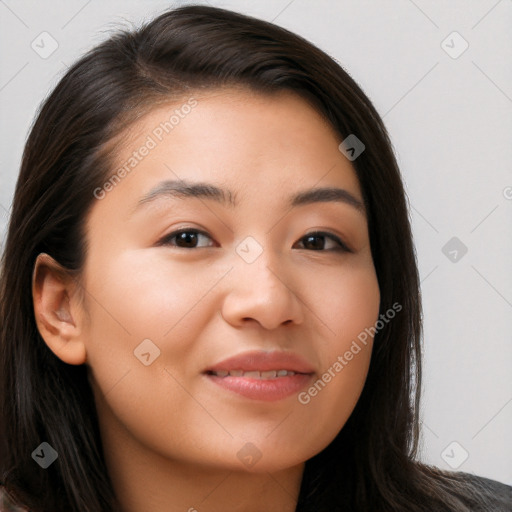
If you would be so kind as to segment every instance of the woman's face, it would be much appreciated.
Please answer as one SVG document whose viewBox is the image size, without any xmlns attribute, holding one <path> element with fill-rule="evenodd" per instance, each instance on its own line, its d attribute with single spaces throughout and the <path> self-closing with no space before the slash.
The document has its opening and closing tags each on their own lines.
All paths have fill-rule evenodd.
<svg viewBox="0 0 512 512">
<path fill-rule="evenodd" d="M 313 108 L 291 92 L 267 97 L 235 88 L 193 95 L 172 106 L 160 106 L 139 121 L 117 157 L 117 178 L 99 190 L 86 224 L 88 251 L 83 277 L 86 292 L 83 304 L 87 319 L 82 334 L 104 442 L 108 453 L 117 446 L 136 454 L 209 467 L 270 471 L 300 464 L 322 450 L 336 436 L 352 412 L 364 385 L 372 349 L 371 337 L 362 345 L 357 336 L 378 320 L 380 294 L 371 254 L 365 213 L 347 198 L 363 203 L 354 168 L 338 148 L 341 141 Z M 312 191 L 330 186 L 343 192 L 310 196 Z M 176 191 L 176 187 L 186 188 L 206 184 L 194 194 Z M 303 201 L 292 199 L 307 193 Z"/>
</svg>

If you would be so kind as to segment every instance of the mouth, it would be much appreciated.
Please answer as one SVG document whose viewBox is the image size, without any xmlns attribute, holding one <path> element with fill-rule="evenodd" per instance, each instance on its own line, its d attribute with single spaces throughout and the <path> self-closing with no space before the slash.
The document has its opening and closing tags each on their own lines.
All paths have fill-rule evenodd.
<svg viewBox="0 0 512 512">
<path fill-rule="evenodd" d="M 298 355 L 287 352 L 260 352 L 247 352 L 227 359 L 207 369 L 203 372 L 207 379 L 216 385 L 231 393 L 235 393 L 246 398 L 263 401 L 274 401 L 281 400 L 297 393 L 307 385 L 313 378 L 315 371 L 307 361 Z"/>
</svg>

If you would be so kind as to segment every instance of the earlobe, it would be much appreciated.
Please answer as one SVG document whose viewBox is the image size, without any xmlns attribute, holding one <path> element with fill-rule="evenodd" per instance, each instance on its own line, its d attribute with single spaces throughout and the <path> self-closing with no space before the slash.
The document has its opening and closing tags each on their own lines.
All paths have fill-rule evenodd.
<svg viewBox="0 0 512 512">
<path fill-rule="evenodd" d="M 77 284 L 65 269 L 48 254 L 42 253 L 36 258 L 32 279 L 32 293 L 35 318 L 37 327 L 44 341 L 52 352 L 63 361 L 69 364 L 78 365 L 83 364 L 86 360 L 86 352 L 83 337 L 83 327 L 81 320 L 83 316 L 80 310 L 80 302 L 77 298 Z"/>
</svg>

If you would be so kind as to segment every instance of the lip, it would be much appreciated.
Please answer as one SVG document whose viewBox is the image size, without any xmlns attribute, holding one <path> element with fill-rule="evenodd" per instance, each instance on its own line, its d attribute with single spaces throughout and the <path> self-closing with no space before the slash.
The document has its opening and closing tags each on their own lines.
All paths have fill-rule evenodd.
<svg viewBox="0 0 512 512">
<path fill-rule="evenodd" d="M 252 371 L 286 370 L 305 374 L 314 373 L 314 368 L 302 357 L 292 352 L 276 351 L 267 352 L 263 351 L 250 351 L 226 359 L 206 369 L 205 372 L 214 371 L 229 371 L 233 370 Z"/>
<path fill-rule="evenodd" d="M 309 383 L 315 372 L 314 368 L 303 358 L 295 353 L 279 351 L 266 352 L 260 351 L 252 351 L 243 353 L 226 359 L 206 369 L 203 373 L 208 380 L 227 390 L 253 400 L 272 401 L 280 400 L 297 393 Z M 296 374 L 266 379 L 244 376 L 216 376 L 213 372 L 229 371 L 240 370 L 244 372 L 253 371 L 287 370 Z"/>
</svg>

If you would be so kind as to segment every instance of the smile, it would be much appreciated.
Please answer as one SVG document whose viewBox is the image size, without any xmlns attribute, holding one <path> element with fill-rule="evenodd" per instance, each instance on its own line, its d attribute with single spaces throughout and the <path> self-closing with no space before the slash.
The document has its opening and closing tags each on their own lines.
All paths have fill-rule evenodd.
<svg viewBox="0 0 512 512">
<path fill-rule="evenodd" d="M 298 393 L 310 383 L 315 373 L 315 369 L 304 357 L 292 352 L 284 351 L 268 351 L 256 350 L 237 354 L 220 361 L 204 370 L 203 374 L 209 382 L 228 391 L 228 397 L 232 397 L 233 393 L 246 398 L 263 401 L 278 401 Z"/>
</svg>

